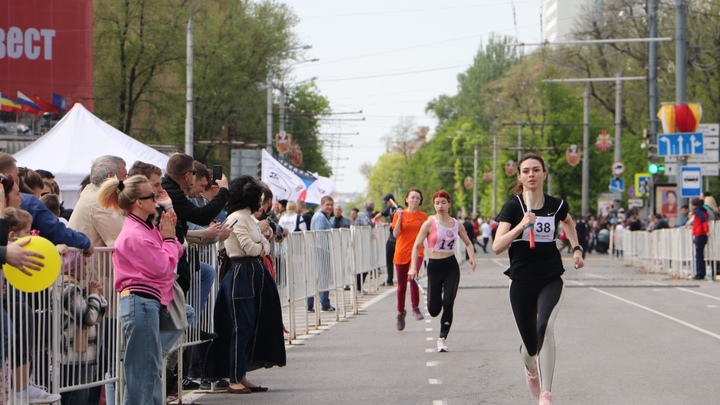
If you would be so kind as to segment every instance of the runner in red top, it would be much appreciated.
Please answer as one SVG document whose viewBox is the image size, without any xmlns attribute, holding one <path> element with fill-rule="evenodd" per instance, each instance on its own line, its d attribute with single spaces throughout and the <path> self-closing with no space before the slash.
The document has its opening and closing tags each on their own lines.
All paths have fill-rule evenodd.
<svg viewBox="0 0 720 405">
<path fill-rule="evenodd" d="M 407 209 L 398 208 L 394 214 L 392 222 L 393 234 L 397 240 L 393 260 L 398 281 L 397 296 L 397 306 L 398 314 L 396 318 L 398 330 L 403 330 L 405 326 L 405 301 L 407 286 L 410 282 L 411 302 L 413 315 L 418 320 L 425 319 L 419 308 L 419 290 L 417 284 L 407 275 L 410 267 L 413 245 L 422 225 L 429 216 L 425 213 L 417 210 L 422 201 L 422 195 L 420 190 L 416 188 L 410 188 L 406 195 L 405 201 Z M 422 259 L 415 263 L 415 269 L 419 268 Z"/>
</svg>

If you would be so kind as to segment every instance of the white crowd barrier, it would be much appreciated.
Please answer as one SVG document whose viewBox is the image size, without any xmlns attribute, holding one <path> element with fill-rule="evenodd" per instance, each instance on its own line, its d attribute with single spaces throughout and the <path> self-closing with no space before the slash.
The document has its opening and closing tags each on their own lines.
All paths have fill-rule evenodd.
<svg viewBox="0 0 720 405">
<path fill-rule="evenodd" d="M 106 392 L 117 404 L 122 402 L 122 371 L 123 338 L 118 318 L 119 294 L 113 290 L 112 248 L 97 248 L 92 258 L 83 258 L 79 251 L 65 256 L 64 272 L 48 290 L 30 294 L 16 290 L 2 279 L 4 287 L 0 295 L 4 311 L 0 315 L 0 357 L 3 361 L 3 372 L 0 376 L 0 403 L 5 404 L 25 404 L 29 400 L 16 395 L 28 384 L 39 386 L 52 393 L 64 393 L 107 384 L 116 385 L 116 390 Z M 337 309 L 332 315 L 335 321 L 359 312 L 357 296 L 377 292 L 379 288 L 379 275 L 385 268 L 385 244 L 389 233 L 385 226 L 291 233 L 282 243 L 275 243 L 273 249 L 277 285 L 282 306 L 287 343 L 322 326 L 323 319 L 320 312 L 319 291 L 329 291 L 332 305 Z M 187 255 L 191 266 L 192 281 L 187 301 L 196 311 L 196 320 L 177 343 L 175 350 L 201 343 L 201 331 L 212 332 L 215 297 L 218 289 L 217 264 L 218 244 L 190 246 Z M 108 306 L 98 312 L 84 304 L 92 302 L 82 292 L 88 290 L 91 281 L 102 283 L 102 295 Z M 209 292 L 204 305 L 201 278 L 205 273 L 198 271 L 202 265 L 212 269 Z M 315 313 L 308 313 L 305 300 L 315 296 Z M 182 379 L 182 350 L 178 350 L 178 380 Z M 69 277 L 74 274 L 80 282 L 70 282 Z"/>
<path fill-rule="evenodd" d="M 661 229 L 650 232 L 644 231 L 624 231 L 621 240 L 608 253 L 612 254 L 613 250 L 622 252 L 622 255 L 615 255 L 629 265 L 640 268 L 645 272 L 663 273 L 673 278 L 685 278 L 695 273 L 695 263 L 694 256 L 695 250 L 691 230 L 684 227 L 679 228 Z M 720 236 L 720 221 L 710 221 L 710 234 L 704 252 L 705 266 L 711 266 L 717 276 L 717 265 L 720 261 L 720 245 L 717 240 Z"/>
</svg>

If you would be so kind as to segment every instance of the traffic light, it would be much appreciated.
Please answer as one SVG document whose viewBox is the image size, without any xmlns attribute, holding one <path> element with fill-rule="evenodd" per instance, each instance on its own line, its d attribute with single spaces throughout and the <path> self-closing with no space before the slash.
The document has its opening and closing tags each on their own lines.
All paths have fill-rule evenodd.
<svg viewBox="0 0 720 405">
<path fill-rule="evenodd" d="M 261 180 L 262 176 L 262 161 L 258 161 L 256 165 L 256 179 Z"/>
<path fill-rule="evenodd" d="M 647 144 L 648 160 L 648 173 L 653 174 L 653 175 L 662 172 L 664 172 L 665 168 L 664 164 L 659 163 L 658 149 L 657 145 L 653 144 Z"/>
<path fill-rule="evenodd" d="M 661 173 L 665 171 L 665 166 L 662 164 L 650 163 L 648 166 L 648 173 L 653 174 Z"/>
</svg>

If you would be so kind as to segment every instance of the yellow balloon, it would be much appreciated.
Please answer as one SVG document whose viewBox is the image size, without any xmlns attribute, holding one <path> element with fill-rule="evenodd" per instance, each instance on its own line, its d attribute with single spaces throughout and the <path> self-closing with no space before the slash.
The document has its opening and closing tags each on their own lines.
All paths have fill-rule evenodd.
<svg viewBox="0 0 720 405">
<path fill-rule="evenodd" d="M 30 293 L 42 291 L 50 287 L 56 280 L 60 274 L 61 264 L 61 258 L 54 244 L 47 239 L 39 236 L 28 236 L 17 240 L 16 243 L 21 242 L 29 238 L 30 242 L 22 248 L 42 254 L 45 259 L 33 258 L 45 264 L 39 271 L 32 270 L 28 270 L 33 276 L 28 276 L 15 267 L 4 263 L 3 268 L 5 277 L 14 288 L 21 291 Z"/>
</svg>

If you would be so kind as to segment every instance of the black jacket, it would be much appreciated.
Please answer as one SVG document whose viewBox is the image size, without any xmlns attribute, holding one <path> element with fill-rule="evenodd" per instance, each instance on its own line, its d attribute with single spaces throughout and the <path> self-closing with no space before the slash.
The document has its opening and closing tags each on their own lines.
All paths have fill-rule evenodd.
<svg viewBox="0 0 720 405">
<path fill-rule="evenodd" d="M 222 187 L 216 197 L 203 207 L 198 207 L 190 201 L 177 183 L 167 175 L 162 178 L 162 187 L 168 194 L 172 201 L 173 208 L 177 216 L 176 231 L 176 235 L 180 243 L 184 243 L 188 228 L 187 222 L 191 222 L 195 224 L 204 226 L 209 224 L 223 209 L 229 196 L 229 191 Z M 185 250 L 178 263 L 178 282 L 182 289 L 187 293 L 190 287 L 190 268 L 187 257 L 187 253 Z"/>
</svg>

